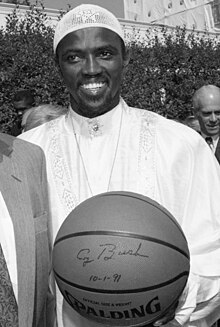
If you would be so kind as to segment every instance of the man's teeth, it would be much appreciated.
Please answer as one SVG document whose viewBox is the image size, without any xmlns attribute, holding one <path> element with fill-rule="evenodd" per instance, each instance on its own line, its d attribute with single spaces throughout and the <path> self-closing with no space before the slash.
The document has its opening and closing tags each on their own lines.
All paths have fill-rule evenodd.
<svg viewBox="0 0 220 327">
<path fill-rule="evenodd" d="M 95 89 L 100 88 L 105 84 L 103 83 L 91 83 L 89 84 L 85 84 L 84 83 L 83 88 L 88 89 Z"/>
</svg>

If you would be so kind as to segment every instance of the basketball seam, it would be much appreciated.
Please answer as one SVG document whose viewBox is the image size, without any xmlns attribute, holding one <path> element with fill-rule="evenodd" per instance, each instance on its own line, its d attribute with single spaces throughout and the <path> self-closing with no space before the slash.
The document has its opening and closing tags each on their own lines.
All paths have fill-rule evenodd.
<svg viewBox="0 0 220 327">
<path fill-rule="evenodd" d="M 127 294 L 140 293 L 150 291 L 164 287 L 171 284 L 176 281 L 185 276 L 189 275 L 189 271 L 185 271 L 181 273 L 173 278 L 165 282 L 147 287 L 133 289 L 131 290 L 122 290 L 102 289 L 97 289 L 85 286 L 80 285 L 69 281 L 64 278 L 61 276 L 53 269 L 55 275 L 62 281 L 70 286 L 72 286 L 78 289 L 87 291 L 95 293 L 114 294 Z M 185 286 L 185 283 L 182 289 L 183 290 Z"/>
<path fill-rule="evenodd" d="M 128 194 L 130 193 L 123 194 L 119 192 L 105 192 L 107 193 L 103 193 L 96 196 L 99 197 L 103 197 L 110 196 L 115 194 L 116 195 L 121 195 L 119 196 L 134 198 L 140 201 L 145 202 L 146 202 L 152 206 L 153 207 L 159 210 L 167 215 L 173 223 L 177 226 L 184 237 L 186 240 L 186 237 L 182 230 L 181 226 L 180 225 L 177 220 L 173 217 L 167 209 L 162 206 L 161 205 L 160 203 L 156 202 L 156 205 L 154 202 L 150 202 L 155 200 L 150 199 L 148 200 L 152 200 L 147 202 L 146 199 L 142 198 L 145 195 L 138 194 L 142 197 L 138 197 L 135 193 L 133 194 Z"/>
<path fill-rule="evenodd" d="M 55 241 L 54 246 L 55 246 L 59 243 L 69 238 L 85 236 L 92 235 L 106 235 L 116 237 L 128 237 L 136 239 L 140 239 L 151 242 L 157 243 L 170 248 L 180 253 L 188 259 L 190 259 L 189 255 L 184 251 L 178 247 L 165 241 L 163 241 L 159 239 L 147 236 L 131 233 L 120 232 L 110 231 L 103 231 L 99 230 L 101 231 L 88 231 L 73 233 L 64 236 Z"/>
<path fill-rule="evenodd" d="M 179 230 L 186 241 L 186 237 L 180 225 L 176 219 L 171 215 L 169 211 L 157 202 L 156 203 L 152 202 L 155 200 L 153 200 L 149 198 L 149 201 L 146 201 L 147 200 L 141 197 L 146 197 L 140 194 L 137 195 L 136 193 L 128 192 L 125 191 L 123 192 L 127 194 L 120 193 L 123 191 L 116 192 L 118 191 L 113 191 L 111 192 L 102 193 L 93 197 L 96 198 L 105 197 L 107 196 L 118 195 L 120 196 L 134 198 L 143 202 L 146 202 L 155 208 L 164 213 L 169 217 L 173 224 L 174 223 L 179 229 Z M 82 205 L 83 205 L 83 203 L 88 201 L 91 199 L 87 199 L 78 206 L 78 207 Z M 140 197 L 137 196 L 140 195 Z M 146 199 L 148 200 L 148 198 Z"/>
</svg>

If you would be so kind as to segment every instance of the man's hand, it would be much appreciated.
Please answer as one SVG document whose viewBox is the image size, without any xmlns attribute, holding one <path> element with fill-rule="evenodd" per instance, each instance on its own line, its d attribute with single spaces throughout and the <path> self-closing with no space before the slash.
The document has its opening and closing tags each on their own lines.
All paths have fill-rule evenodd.
<svg viewBox="0 0 220 327">
<path fill-rule="evenodd" d="M 163 317 L 155 322 L 155 323 L 152 325 L 156 327 L 159 326 L 167 324 L 169 322 L 174 319 L 175 315 L 175 312 L 178 305 L 178 301 L 174 304 L 173 304 Z"/>
</svg>

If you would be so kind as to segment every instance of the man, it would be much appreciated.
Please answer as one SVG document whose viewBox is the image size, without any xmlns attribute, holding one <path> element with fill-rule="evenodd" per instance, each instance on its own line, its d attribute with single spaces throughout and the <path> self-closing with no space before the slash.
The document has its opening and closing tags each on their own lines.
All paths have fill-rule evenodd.
<svg viewBox="0 0 220 327">
<path fill-rule="evenodd" d="M 54 51 L 61 75 L 70 93 L 70 109 L 67 114 L 25 133 L 21 137 L 41 146 L 45 151 L 47 162 L 53 235 L 53 241 L 60 226 L 70 212 L 85 199 L 100 193 L 118 190 L 136 192 L 150 197 L 168 209 L 180 223 L 187 237 L 191 254 L 191 272 L 188 284 L 180 301 L 174 318 L 173 310 L 153 325 L 158 326 L 172 320 L 171 325 L 198 326 L 209 326 L 217 320 L 219 315 L 220 266 L 219 234 L 220 230 L 220 210 L 219 206 L 220 190 L 220 173 L 215 160 L 203 139 L 187 127 L 167 119 L 152 112 L 129 107 L 120 96 L 121 83 L 125 69 L 129 61 L 129 54 L 126 48 L 122 29 L 117 19 L 108 11 L 98 6 L 86 4 L 76 7 L 67 13 L 58 23 L 54 38 Z M 57 291 L 57 304 L 58 326 L 63 327 L 75 326 L 80 327 L 97 325 L 82 317 L 71 308 Z"/>
<path fill-rule="evenodd" d="M 14 101 L 14 107 L 16 111 L 17 115 L 17 116 L 13 124 L 11 129 L 10 134 L 14 136 L 17 136 L 22 133 L 22 128 L 23 130 L 22 123 L 22 118 L 25 111 L 34 106 L 34 98 L 30 90 L 20 90 L 15 94 Z"/>
<path fill-rule="evenodd" d="M 42 150 L 38 147 L 5 134 L 0 134 L 0 207 L 1 211 L 0 222 L 0 326 L 27 327 L 46 327 L 53 326 L 53 320 L 55 316 L 53 312 L 53 299 L 50 293 L 47 295 L 50 265 L 48 231 L 48 204 L 45 159 Z"/>
<path fill-rule="evenodd" d="M 202 137 L 206 140 L 217 159 L 220 164 L 220 143 L 219 139 L 220 131 L 220 88 L 214 85 L 205 85 L 198 89 L 195 93 L 193 97 L 193 101 L 194 113 L 198 120 L 200 125 L 201 133 Z"/>
</svg>

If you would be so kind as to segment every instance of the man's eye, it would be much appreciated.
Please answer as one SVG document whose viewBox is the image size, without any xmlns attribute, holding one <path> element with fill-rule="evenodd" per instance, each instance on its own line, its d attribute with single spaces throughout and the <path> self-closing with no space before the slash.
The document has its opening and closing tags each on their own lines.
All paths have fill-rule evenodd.
<svg viewBox="0 0 220 327">
<path fill-rule="evenodd" d="M 74 63 L 79 61 L 81 59 L 76 55 L 68 55 L 66 58 L 67 61 L 71 63 Z"/>
<path fill-rule="evenodd" d="M 103 51 L 101 52 L 100 52 L 99 56 L 102 58 L 106 58 L 107 59 L 112 57 L 112 53 L 108 51 Z"/>
<path fill-rule="evenodd" d="M 212 112 L 203 112 L 203 116 L 206 117 L 208 117 L 212 115 L 212 113 Z M 216 111 L 214 112 L 213 113 L 216 115 L 214 116 L 219 116 L 220 115 L 220 111 Z"/>
</svg>

